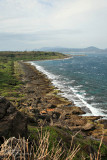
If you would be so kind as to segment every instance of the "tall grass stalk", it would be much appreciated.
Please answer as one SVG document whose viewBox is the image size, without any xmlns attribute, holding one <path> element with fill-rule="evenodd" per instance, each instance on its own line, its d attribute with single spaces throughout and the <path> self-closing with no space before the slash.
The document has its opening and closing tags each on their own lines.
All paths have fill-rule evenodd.
<svg viewBox="0 0 107 160">
<path fill-rule="evenodd" d="M 14 137 L 9 138 L 9 139 L 4 141 L 4 142 L 1 146 L 0 156 L 0 160 L 73 160 L 80 149 L 80 145 L 76 146 L 73 145 L 73 143 L 75 136 L 79 133 L 77 133 L 73 136 L 72 137 L 71 146 L 68 152 L 66 154 L 66 150 L 65 150 L 61 141 L 61 139 L 57 145 L 53 144 L 51 150 L 49 147 L 50 144 L 49 139 L 50 135 L 49 131 L 45 131 L 43 134 L 42 128 L 40 132 L 38 130 L 38 142 L 37 144 L 34 140 L 32 143 L 27 140 L 24 138 L 19 137 L 19 139 L 17 139 Z M 95 154 L 94 155 L 90 154 L 89 159 L 92 160 L 101 160 L 101 156 L 100 151 L 103 139 L 104 136 L 102 136 L 99 147 L 98 152 Z M 80 158 L 81 160 L 85 160 L 85 157 L 82 157 L 82 154 Z"/>
</svg>

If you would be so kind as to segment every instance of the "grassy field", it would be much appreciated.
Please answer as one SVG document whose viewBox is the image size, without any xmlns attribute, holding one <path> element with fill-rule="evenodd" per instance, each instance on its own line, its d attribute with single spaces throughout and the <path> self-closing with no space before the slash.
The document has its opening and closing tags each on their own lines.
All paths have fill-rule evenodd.
<svg viewBox="0 0 107 160">
<path fill-rule="evenodd" d="M 33 60 L 38 60 L 53 59 L 58 59 L 67 57 L 63 54 L 56 52 L 49 52 L 35 51 L 31 51 L 17 52 L 12 52 L 6 51 L 8 52 L 0 52 L 0 61 L 2 60 L 6 61 L 7 59 L 10 60 L 15 60 L 13 61 L 22 60 L 26 61 Z"/>
<path fill-rule="evenodd" d="M 3 96 L 7 97 L 10 100 L 14 101 L 16 98 L 19 102 L 21 98 L 22 100 L 25 95 L 24 96 L 21 92 L 20 94 L 20 89 L 23 84 L 21 78 L 22 70 L 18 62 L 19 61 L 26 61 L 39 60 L 56 59 L 65 58 L 66 56 L 60 53 L 54 52 L 46 52 L 34 51 L 26 52 L 28 51 L 20 52 L 16 52 L 4 51 L 2 52 L 1 50 L 0 55 L 0 95 Z"/>
<path fill-rule="evenodd" d="M 22 71 L 17 61 L 14 61 L 9 60 L 5 61 L 0 61 L 0 96 L 2 96 L 6 97 L 12 102 L 18 103 L 19 101 L 23 99 L 25 95 L 24 94 L 20 92 L 20 88 L 23 86 L 23 82 L 21 80 L 20 76 Z"/>
</svg>

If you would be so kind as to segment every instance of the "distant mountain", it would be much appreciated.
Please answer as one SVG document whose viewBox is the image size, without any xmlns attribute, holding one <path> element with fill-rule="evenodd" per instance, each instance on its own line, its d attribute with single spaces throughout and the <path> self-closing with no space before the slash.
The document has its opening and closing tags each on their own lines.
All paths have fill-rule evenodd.
<svg viewBox="0 0 107 160">
<path fill-rule="evenodd" d="M 83 49 L 83 50 L 91 52 L 100 51 L 102 50 L 98 48 L 91 46 L 93 47 L 88 47 Z"/>
<path fill-rule="evenodd" d="M 107 49 L 100 49 L 93 46 L 85 48 L 69 48 L 55 47 L 45 47 L 38 49 L 40 52 L 41 51 L 50 51 L 55 52 L 70 53 L 107 53 Z M 37 50 L 37 49 L 34 49 L 36 50 Z"/>
<path fill-rule="evenodd" d="M 107 54 L 107 48 L 103 50 L 105 51 L 103 52 L 106 52 Z"/>
</svg>

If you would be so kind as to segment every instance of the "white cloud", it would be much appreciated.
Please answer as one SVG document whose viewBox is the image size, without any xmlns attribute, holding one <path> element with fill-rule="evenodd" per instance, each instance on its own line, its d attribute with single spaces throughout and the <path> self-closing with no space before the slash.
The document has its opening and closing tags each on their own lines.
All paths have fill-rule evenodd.
<svg viewBox="0 0 107 160">
<path fill-rule="evenodd" d="M 25 34 L 29 36 L 30 36 L 30 42 L 28 42 L 28 37 L 26 42 L 26 36 L 22 38 L 24 42 L 29 43 L 29 44 L 34 43 L 38 45 L 37 40 L 38 37 L 39 45 L 40 47 L 44 46 L 44 44 L 48 46 L 48 44 L 52 46 L 53 45 L 54 46 L 58 44 L 58 42 L 64 46 L 64 43 L 66 47 L 79 47 L 84 45 L 84 44 L 88 46 L 89 45 L 99 45 L 99 47 L 106 47 L 107 24 L 106 20 L 107 14 L 107 1 L 105 0 L 50 0 L 0 0 L 0 33 L 2 33 L 6 34 L 11 38 L 12 35 L 19 35 L 18 40 Z M 33 34 L 37 37 L 35 41 L 33 40 L 32 42 L 32 35 Z M 99 39 L 97 39 L 101 37 L 101 41 L 99 44 Z M 73 46 L 70 46 L 70 44 L 73 44 Z M 4 43 L 5 45 L 5 41 L 4 39 Z M 3 41 L 2 44 L 3 46 Z"/>
</svg>

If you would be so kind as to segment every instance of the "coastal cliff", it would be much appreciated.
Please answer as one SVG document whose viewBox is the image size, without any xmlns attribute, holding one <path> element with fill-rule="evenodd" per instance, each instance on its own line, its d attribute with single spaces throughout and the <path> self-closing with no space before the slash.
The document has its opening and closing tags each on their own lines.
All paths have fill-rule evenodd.
<svg viewBox="0 0 107 160">
<path fill-rule="evenodd" d="M 26 63 L 22 62 L 17 62 L 18 68 L 17 72 L 19 73 L 18 77 L 22 83 L 20 87 L 16 88 L 18 95 L 23 95 L 23 97 L 12 97 L 12 94 L 9 93 L 6 97 L 11 102 L 10 106 L 15 106 L 14 112 L 19 113 L 23 119 L 24 125 L 22 125 L 22 121 L 20 118 L 15 127 L 17 128 L 17 134 L 24 135 L 25 133 L 27 137 L 30 137 L 30 142 L 37 139 L 38 130 L 42 127 L 42 132 L 49 131 L 50 135 L 50 141 L 51 145 L 54 143 L 58 143 L 62 138 L 62 142 L 64 145 L 64 150 L 69 150 L 73 135 L 77 135 L 73 143 L 73 146 L 80 144 L 80 150 L 77 155 L 76 159 L 80 159 L 82 153 L 84 158 L 85 156 L 89 156 L 90 152 L 94 155 L 98 150 L 102 136 L 103 134 L 103 141 L 105 145 L 102 145 L 101 152 L 103 159 L 106 159 L 107 155 L 107 146 L 106 148 L 107 142 L 107 129 L 106 120 L 99 119 L 102 117 L 96 116 L 81 116 L 86 114 L 82 109 L 74 105 L 73 102 L 68 101 L 68 100 L 57 95 L 58 89 L 53 86 L 50 81 L 46 76 L 41 73 L 33 66 L 28 63 Z M 11 136 L 10 134 L 4 135 L 5 131 L 5 127 L 4 130 L 0 135 L 8 138 L 13 136 L 17 137 L 16 133 L 12 132 Z M 20 124 L 24 133 L 20 132 L 22 130 L 18 129 L 18 124 Z M 16 63 L 15 61 L 14 65 L 15 67 Z M 11 130 L 11 127 L 8 129 Z M 17 95 L 16 93 L 13 95 Z M 14 120 L 11 122 L 15 122 Z M 26 130 L 25 132 L 24 127 Z M 8 120 L 7 123 L 8 125 Z M 11 118 L 11 114 L 10 115 Z"/>
</svg>

